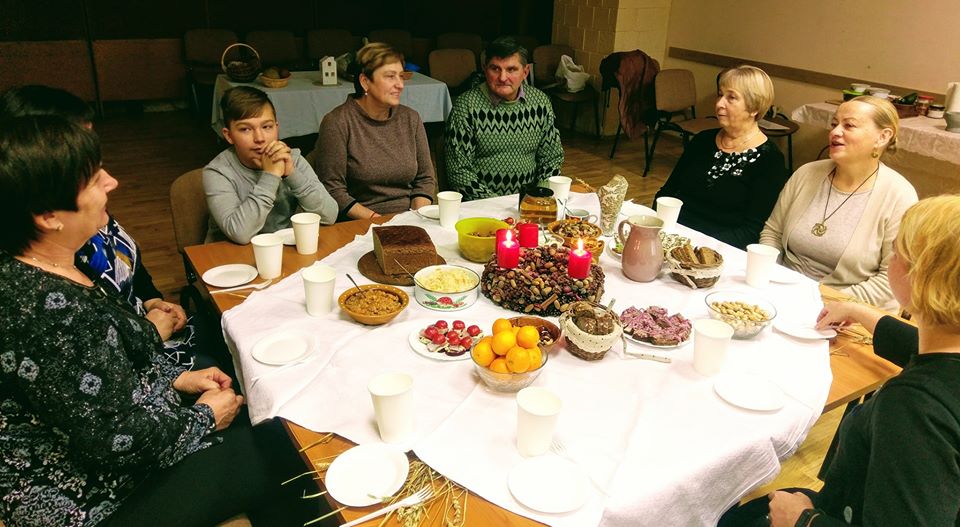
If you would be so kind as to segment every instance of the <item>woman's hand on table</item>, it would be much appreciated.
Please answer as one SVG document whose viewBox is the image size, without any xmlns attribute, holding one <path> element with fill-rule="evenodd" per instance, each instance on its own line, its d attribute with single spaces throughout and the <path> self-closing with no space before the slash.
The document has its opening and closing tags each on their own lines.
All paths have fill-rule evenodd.
<svg viewBox="0 0 960 527">
<path fill-rule="evenodd" d="M 421 196 L 417 196 L 412 199 L 410 209 L 413 210 L 418 210 L 419 208 L 432 204 L 431 200 Z"/>
<path fill-rule="evenodd" d="M 850 301 L 852 302 L 833 302 L 826 304 L 817 317 L 816 329 L 825 329 L 831 327 L 842 327 L 859 322 L 867 331 L 873 334 L 879 320 L 884 315 L 870 306 Z"/>
<path fill-rule="evenodd" d="M 204 404 L 210 407 L 213 412 L 215 420 L 215 427 L 217 431 L 225 429 L 230 425 L 239 412 L 240 408 L 243 404 L 244 400 L 243 396 L 238 395 L 231 389 L 227 388 L 222 390 L 210 390 L 203 393 L 198 399 L 195 404 Z"/>
<path fill-rule="evenodd" d="M 205 369 L 194 371 L 187 371 L 183 373 L 174 380 L 173 387 L 179 392 L 185 394 L 204 394 L 209 391 L 229 390 L 233 380 L 226 374 L 216 367 L 211 367 Z"/>
<path fill-rule="evenodd" d="M 815 508 L 809 497 L 801 492 L 791 493 L 783 491 L 774 491 L 769 494 L 769 518 L 771 527 L 793 527 L 796 523 L 804 510 Z"/>
</svg>

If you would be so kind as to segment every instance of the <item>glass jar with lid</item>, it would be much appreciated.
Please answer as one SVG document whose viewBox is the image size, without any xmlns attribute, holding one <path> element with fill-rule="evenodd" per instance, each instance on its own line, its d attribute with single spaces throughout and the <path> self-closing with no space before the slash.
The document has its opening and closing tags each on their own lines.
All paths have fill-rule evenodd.
<svg viewBox="0 0 960 527">
<path fill-rule="evenodd" d="M 521 221 L 526 221 L 544 225 L 548 224 L 556 220 L 558 209 L 556 200 L 551 189 L 534 185 L 527 187 L 521 191 L 519 207 L 520 217 Z"/>
</svg>

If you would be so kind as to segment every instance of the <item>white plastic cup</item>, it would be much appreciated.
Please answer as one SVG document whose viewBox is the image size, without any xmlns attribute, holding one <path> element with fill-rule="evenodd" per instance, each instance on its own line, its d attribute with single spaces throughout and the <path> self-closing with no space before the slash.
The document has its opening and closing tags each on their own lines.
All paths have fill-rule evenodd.
<svg viewBox="0 0 960 527">
<path fill-rule="evenodd" d="M 553 192 L 555 199 L 566 204 L 568 198 L 572 181 L 571 178 L 564 176 L 553 176 L 548 179 L 548 186 Z"/>
<path fill-rule="evenodd" d="M 656 209 L 657 215 L 664 223 L 663 230 L 671 229 L 676 225 L 683 202 L 679 199 L 671 197 L 661 197 L 656 199 Z"/>
<path fill-rule="evenodd" d="M 385 443 L 401 443 L 410 437 L 414 431 L 413 379 L 409 374 L 393 372 L 378 375 L 369 381 L 368 388 L 373 403 L 375 418 L 381 438 Z"/>
<path fill-rule="evenodd" d="M 438 193 L 437 197 L 439 210 L 439 222 L 442 228 L 454 228 L 459 218 L 460 207 L 463 196 L 461 193 L 452 191 L 444 191 Z"/>
<path fill-rule="evenodd" d="M 773 247 L 761 244 L 749 244 L 747 250 L 746 283 L 752 287 L 759 288 L 765 288 L 769 283 L 770 277 L 779 255 L 779 250 Z"/>
<path fill-rule="evenodd" d="M 336 272 L 334 268 L 326 265 L 315 265 L 304 268 L 301 274 L 304 283 L 306 308 L 309 315 L 314 316 L 322 316 L 331 312 L 334 305 L 334 291 Z"/>
<path fill-rule="evenodd" d="M 318 248 L 319 229 L 321 217 L 314 213 L 305 212 L 296 214 L 291 217 L 291 221 L 295 238 L 297 252 L 304 255 L 315 254 Z"/>
<path fill-rule="evenodd" d="M 519 391 L 516 397 L 518 409 L 517 434 L 517 447 L 520 454 L 526 457 L 541 455 L 548 451 L 552 442 L 558 416 L 562 406 L 560 398 L 553 392 L 548 389 L 539 387 L 528 387 Z"/>
<path fill-rule="evenodd" d="M 266 234 L 259 234 L 250 239 L 253 246 L 256 265 L 259 274 L 262 279 L 272 279 L 280 276 L 282 269 L 283 239 L 278 235 L 270 233 Z"/>
<path fill-rule="evenodd" d="M 735 330 L 729 325 L 719 320 L 707 319 L 695 320 L 693 325 L 694 333 L 694 356 L 693 365 L 695 370 L 702 375 L 711 376 L 719 372 L 722 368 L 726 360 L 729 343 Z"/>
</svg>

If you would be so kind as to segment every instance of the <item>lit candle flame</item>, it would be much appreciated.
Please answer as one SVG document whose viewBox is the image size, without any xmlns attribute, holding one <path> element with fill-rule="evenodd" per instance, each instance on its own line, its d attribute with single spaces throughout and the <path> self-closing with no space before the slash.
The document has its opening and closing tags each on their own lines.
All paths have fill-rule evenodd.
<svg viewBox="0 0 960 527">
<path fill-rule="evenodd" d="M 512 242 L 512 230 L 508 229 L 505 233 L 504 237 L 504 241 L 508 243 Z"/>
<path fill-rule="evenodd" d="M 582 254 L 584 251 L 584 243 L 582 238 L 578 239 L 577 252 L 578 254 Z"/>
</svg>

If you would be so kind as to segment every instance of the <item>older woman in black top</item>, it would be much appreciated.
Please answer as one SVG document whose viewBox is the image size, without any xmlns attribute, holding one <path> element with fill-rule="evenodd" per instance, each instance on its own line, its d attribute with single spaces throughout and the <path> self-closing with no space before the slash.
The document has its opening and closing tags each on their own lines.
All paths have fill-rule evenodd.
<svg viewBox="0 0 960 527">
<path fill-rule="evenodd" d="M 680 223 L 739 248 L 758 242 L 760 233 L 788 177 L 782 153 L 760 130 L 757 122 L 769 109 L 774 99 L 773 84 L 765 72 L 753 66 L 741 66 L 722 72 L 718 81 L 719 93 L 715 108 L 720 128 L 699 133 L 691 140 L 664 186 L 658 192 L 656 197 L 672 196 L 683 201 L 679 219 Z"/>
<path fill-rule="evenodd" d="M 839 429 L 839 448 L 825 475 L 823 489 L 817 493 L 803 489 L 777 491 L 729 511 L 721 520 L 720 527 L 760 525 L 814 527 L 849 525 L 880 526 L 957 526 L 960 497 L 960 382 L 960 271 L 960 196 L 940 196 L 919 201 L 904 214 L 889 268 L 889 280 L 896 299 L 914 315 L 918 326 L 919 347 L 907 338 L 899 338 L 905 348 L 902 353 L 885 352 L 895 358 L 910 355 L 902 372 L 887 382 L 873 397 L 846 416 Z M 881 318 L 877 327 L 890 323 Z M 844 320 L 847 316 L 840 315 L 834 320 Z"/>
<path fill-rule="evenodd" d="M 230 378 L 217 368 L 189 372 L 165 360 L 157 328 L 117 295 L 105 293 L 105 286 L 74 267 L 75 252 L 107 222 L 107 196 L 118 184 L 101 166 L 98 137 L 77 124 L 52 116 L 15 118 L 0 125 L 0 193 L 6 200 L 0 214 L 0 332 L 0 519 L 9 527 L 43 525 L 74 526 L 151 524 L 156 525 L 211 525 L 244 511 L 263 525 L 289 524 L 292 511 L 299 523 L 311 516 L 297 500 L 283 498 L 280 481 L 303 470 L 294 452 L 268 428 L 252 430 L 240 411 L 244 399 L 233 391 Z M 273 510 L 279 504 L 290 509 L 278 517 Z"/>
</svg>

